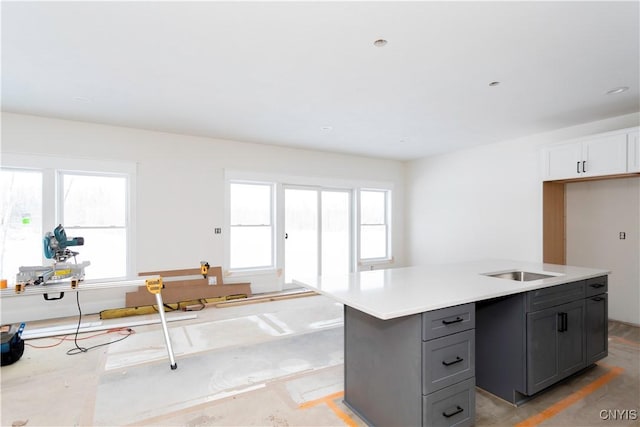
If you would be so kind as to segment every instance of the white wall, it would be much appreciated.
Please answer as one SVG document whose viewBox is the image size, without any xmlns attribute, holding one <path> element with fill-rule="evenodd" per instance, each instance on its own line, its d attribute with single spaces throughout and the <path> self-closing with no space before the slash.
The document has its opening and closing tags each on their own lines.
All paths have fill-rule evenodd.
<svg viewBox="0 0 640 427">
<path fill-rule="evenodd" d="M 407 185 L 406 196 L 407 263 L 415 265 L 487 258 L 499 258 L 536 261 L 542 261 L 542 157 L 540 151 L 543 145 L 592 134 L 634 126 L 640 124 L 640 114 L 635 113 L 555 131 L 430 157 L 408 163 L 406 178 Z"/>
<path fill-rule="evenodd" d="M 640 177 L 621 179 L 573 183 L 565 185 L 566 205 L 566 232 L 567 264 L 574 265 L 601 268 L 612 270 L 609 279 L 609 318 L 640 325 Z M 626 232 L 626 240 L 619 239 L 619 232 Z"/>
<path fill-rule="evenodd" d="M 136 271 L 162 270 L 198 267 L 201 260 L 207 260 L 212 265 L 223 265 L 224 238 L 213 233 L 214 227 L 224 227 L 224 169 L 370 182 L 391 182 L 394 188 L 392 213 L 394 234 L 392 248 L 396 267 L 404 264 L 404 166 L 402 162 L 230 141 L 104 125 L 8 113 L 2 113 L 2 138 L 1 153 L 52 155 L 75 158 L 128 161 L 137 163 L 137 230 Z M 277 277 L 255 277 L 254 292 L 266 291 L 277 288 Z M 124 304 L 124 297 L 115 296 L 109 302 L 112 306 L 120 301 Z M 75 314 L 75 303 L 69 314 Z M 90 306 L 95 313 L 98 305 Z M 47 310 L 45 305 L 38 310 Z"/>
</svg>

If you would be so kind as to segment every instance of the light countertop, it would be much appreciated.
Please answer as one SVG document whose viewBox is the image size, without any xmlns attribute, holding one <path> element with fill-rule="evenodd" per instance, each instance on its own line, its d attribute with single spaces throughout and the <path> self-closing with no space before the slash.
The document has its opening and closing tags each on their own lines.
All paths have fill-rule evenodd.
<svg viewBox="0 0 640 427">
<path fill-rule="evenodd" d="M 487 260 L 474 262 L 397 268 L 366 271 L 344 275 L 294 279 L 294 283 L 328 296 L 344 304 L 384 320 L 487 299 L 519 293 L 609 274 L 608 270 L 529 262 L 502 260 Z M 517 270 L 553 275 L 553 277 L 523 282 L 500 278 L 489 277 L 483 274 L 505 272 Z"/>
</svg>

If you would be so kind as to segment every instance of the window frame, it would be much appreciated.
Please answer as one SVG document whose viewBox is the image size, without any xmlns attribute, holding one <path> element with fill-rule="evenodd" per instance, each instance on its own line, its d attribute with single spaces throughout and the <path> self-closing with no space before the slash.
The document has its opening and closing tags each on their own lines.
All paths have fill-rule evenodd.
<svg viewBox="0 0 640 427">
<path fill-rule="evenodd" d="M 262 272 L 275 270 L 278 257 L 276 253 L 277 248 L 276 241 L 277 218 L 276 205 L 276 197 L 277 189 L 275 183 L 267 181 L 243 179 L 227 179 L 225 183 L 225 236 L 230 236 L 225 239 L 224 264 L 227 270 L 231 272 L 238 273 Z M 270 190 L 270 210 L 269 208 L 271 233 L 270 232 L 271 244 L 270 265 L 236 268 L 231 268 L 231 229 L 235 226 L 231 224 L 231 184 L 261 185 L 268 186 Z M 256 225 L 244 225 L 247 227 L 252 227 Z"/>
<path fill-rule="evenodd" d="M 62 186 L 61 173 L 92 176 L 122 176 L 126 178 L 125 203 L 126 245 L 127 251 L 125 277 L 114 277 L 86 280 L 87 283 L 133 277 L 137 274 L 136 257 L 136 208 L 135 204 L 136 196 L 136 187 L 137 167 L 136 163 L 129 162 L 66 158 L 66 157 L 27 155 L 23 154 L 3 153 L 2 160 L 2 169 L 9 169 L 41 172 L 43 181 L 42 186 L 42 220 L 43 234 L 54 229 L 57 225 L 62 223 Z M 43 264 L 47 262 L 42 252 L 41 257 Z"/>
<path fill-rule="evenodd" d="M 130 178 L 128 174 L 120 172 L 82 171 L 63 169 L 56 169 L 56 216 L 58 219 L 57 223 L 63 224 L 67 230 L 105 230 L 124 229 L 126 238 L 125 244 L 127 249 L 125 276 L 104 277 L 90 281 L 113 280 L 125 279 L 134 275 L 127 267 L 131 264 L 130 260 L 131 256 L 129 249 L 130 231 L 131 225 L 129 212 L 130 198 L 129 194 L 130 190 L 129 182 Z M 69 175 L 91 177 L 109 177 L 124 178 L 125 182 L 125 214 L 123 226 L 80 226 L 76 224 L 70 224 L 65 220 L 64 201 L 64 179 L 65 175 Z M 79 234 L 74 232 L 73 235 L 83 235 Z"/>
<path fill-rule="evenodd" d="M 224 233 L 224 258 L 223 268 L 227 274 L 232 274 L 237 277 L 277 273 L 284 284 L 285 245 L 284 231 L 284 207 L 285 187 L 343 190 L 351 191 L 351 233 L 350 237 L 351 255 L 350 264 L 352 272 L 363 268 L 370 269 L 377 265 L 394 263 L 393 244 L 392 200 L 394 189 L 393 183 L 387 182 L 344 180 L 340 179 L 285 175 L 273 173 L 266 173 L 231 170 L 225 170 Z M 266 268 L 236 269 L 231 269 L 229 261 L 230 253 L 230 182 L 261 183 L 273 185 L 272 199 L 273 221 L 273 232 L 272 247 L 273 265 Z M 385 191 L 386 247 L 386 257 L 371 259 L 360 259 L 360 194 L 361 190 Z"/>
<path fill-rule="evenodd" d="M 391 219 L 392 203 L 392 189 L 363 187 L 358 189 L 357 196 L 358 201 L 357 212 L 357 224 L 358 234 L 357 238 L 358 258 L 358 265 L 363 266 L 370 266 L 382 263 L 393 262 L 392 247 L 392 224 Z M 362 258 L 362 235 L 361 230 L 364 225 L 385 225 L 385 255 L 382 257 L 368 258 Z M 361 220 L 361 200 L 362 192 L 379 192 L 384 194 L 384 224 L 363 224 Z"/>
</svg>

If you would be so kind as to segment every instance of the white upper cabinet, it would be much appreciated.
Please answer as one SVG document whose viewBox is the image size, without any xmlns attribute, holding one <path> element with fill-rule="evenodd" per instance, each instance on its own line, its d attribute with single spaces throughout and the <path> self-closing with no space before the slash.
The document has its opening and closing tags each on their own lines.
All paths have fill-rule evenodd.
<svg viewBox="0 0 640 427">
<path fill-rule="evenodd" d="M 640 132 L 637 130 L 628 134 L 628 172 L 640 172 Z"/>
<path fill-rule="evenodd" d="M 573 178 L 579 175 L 580 171 L 582 156 L 582 143 L 568 143 L 545 149 L 545 180 L 549 180 Z"/>
<path fill-rule="evenodd" d="M 635 131 L 636 148 L 638 144 L 637 129 L 629 129 L 584 138 L 561 144 L 550 146 L 544 149 L 544 159 L 545 165 L 544 180 L 561 180 L 620 174 L 640 171 L 640 162 L 637 151 L 640 151 L 640 146 L 636 150 L 636 158 L 633 162 L 628 156 L 631 152 L 632 139 Z"/>
<path fill-rule="evenodd" d="M 627 134 L 620 134 L 611 136 L 589 139 L 582 143 L 582 153 L 583 157 L 582 162 L 581 176 L 596 176 L 625 173 L 627 169 Z"/>
</svg>

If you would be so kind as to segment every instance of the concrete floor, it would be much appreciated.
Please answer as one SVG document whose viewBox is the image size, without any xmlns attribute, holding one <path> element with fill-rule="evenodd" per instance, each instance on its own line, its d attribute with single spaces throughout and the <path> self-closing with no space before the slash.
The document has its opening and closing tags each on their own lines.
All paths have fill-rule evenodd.
<svg viewBox="0 0 640 427">
<path fill-rule="evenodd" d="M 134 326 L 134 333 L 123 341 L 72 356 L 65 353 L 74 346 L 73 341 L 64 341 L 54 347 L 34 348 L 58 344 L 59 338 L 30 339 L 23 357 L 15 364 L 1 368 L 1 426 L 56 426 L 174 425 L 183 426 L 364 426 L 363 422 L 342 403 L 343 365 L 342 306 L 322 296 L 301 298 L 226 308 L 209 308 L 196 313 L 198 318 L 168 323 L 179 369 L 171 371 L 160 325 Z M 640 425 L 640 328 L 610 322 L 609 356 L 596 366 L 516 408 L 480 390 L 477 394 L 476 426 L 548 425 L 579 426 Z M 119 334 L 112 333 L 80 341 L 86 347 L 119 338 Z M 70 318 L 51 322 L 27 324 L 28 331 L 56 324 L 75 324 L 77 319 Z M 146 318 L 139 316 L 102 322 L 120 324 Z M 83 322 L 99 322 L 98 316 L 86 316 Z"/>
</svg>

